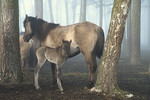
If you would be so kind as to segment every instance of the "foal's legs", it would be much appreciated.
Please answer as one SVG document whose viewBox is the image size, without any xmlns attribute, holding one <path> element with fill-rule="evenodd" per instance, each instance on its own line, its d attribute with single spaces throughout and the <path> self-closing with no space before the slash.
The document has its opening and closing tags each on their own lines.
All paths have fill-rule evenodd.
<svg viewBox="0 0 150 100">
<path fill-rule="evenodd" d="M 92 88 L 94 86 L 94 82 L 96 70 L 97 69 L 96 56 L 91 54 L 92 55 L 84 55 L 86 61 L 88 66 L 89 72 L 89 82 L 87 87 L 90 88 Z"/>
<path fill-rule="evenodd" d="M 34 80 L 35 80 L 34 84 L 36 88 L 37 89 L 41 88 L 40 87 L 38 83 L 39 72 L 44 63 L 45 63 L 46 59 L 43 54 L 43 57 L 38 57 L 37 55 L 38 61 L 38 63 L 34 71 Z"/>
<path fill-rule="evenodd" d="M 57 72 L 57 84 L 61 92 L 61 94 L 65 94 L 63 93 L 63 89 L 61 83 L 61 79 L 62 75 L 61 77 L 62 68 L 61 67 L 63 66 L 57 65 L 56 64 Z"/>
</svg>

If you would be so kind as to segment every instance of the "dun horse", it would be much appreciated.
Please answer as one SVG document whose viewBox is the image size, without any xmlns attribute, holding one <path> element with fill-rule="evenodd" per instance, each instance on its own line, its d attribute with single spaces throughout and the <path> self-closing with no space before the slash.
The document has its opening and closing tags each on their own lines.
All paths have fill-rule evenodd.
<svg viewBox="0 0 150 100">
<path fill-rule="evenodd" d="M 71 40 L 70 42 L 66 41 L 63 40 L 62 43 L 64 43 L 60 46 L 56 48 L 46 47 L 48 46 L 43 46 L 38 49 L 37 49 L 36 53 L 38 61 L 37 67 L 35 69 L 35 85 L 36 89 L 39 89 L 40 88 L 38 84 L 38 75 L 41 68 L 46 61 L 47 60 L 52 63 L 56 65 L 57 80 L 57 84 L 62 94 L 63 94 L 63 89 L 61 83 L 61 69 L 63 68 L 61 68 L 64 63 L 67 59 L 69 55 L 70 49 Z"/>
<path fill-rule="evenodd" d="M 26 64 L 28 59 L 27 59 L 29 55 L 31 49 L 33 45 L 33 40 L 32 39 L 28 42 L 24 42 L 23 37 L 23 35 L 20 35 L 19 37 L 20 49 L 21 61 L 22 65 L 22 69 L 24 69 L 25 65 Z"/>
<path fill-rule="evenodd" d="M 70 46 L 70 50 L 69 57 L 75 56 L 81 52 L 83 55 L 85 59 L 88 66 L 89 72 L 89 79 L 88 88 L 90 88 L 94 86 L 94 82 L 95 74 L 97 68 L 96 57 L 100 58 L 102 54 L 104 45 L 104 34 L 102 28 L 92 23 L 88 22 L 84 22 L 66 26 L 60 26 L 59 24 L 49 23 L 41 19 L 39 19 L 35 17 L 28 17 L 26 14 L 26 17 L 24 21 L 25 32 L 24 37 L 24 41 L 28 42 L 33 36 L 36 36 L 41 43 L 41 45 L 44 45 L 50 47 L 55 48 L 61 45 L 62 45 L 62 40 L 66 40 L 68 41 L 72 40 L 72 42 Z M 53 78 L 53 84 L 56 84 L 56 79 L 55 64 L 51 63 L 52 72 Z"/>
</svg>

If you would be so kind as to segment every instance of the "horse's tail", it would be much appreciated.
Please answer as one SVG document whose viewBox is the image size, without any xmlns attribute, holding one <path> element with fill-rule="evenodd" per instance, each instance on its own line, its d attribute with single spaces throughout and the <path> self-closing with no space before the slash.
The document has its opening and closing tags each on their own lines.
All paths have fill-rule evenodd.
<svg viewBox="0 0 150 100">
<path fill-rule="evenodd" d="M 95 53 L 96 51 L 96 55 L 99 59 L 101 57 L 103 52 L 105 39 L 103 29 L 100 27 L 96 30 L 98 34 L 98 37 L 95 50 L 96 50 Z"/>
</svg>

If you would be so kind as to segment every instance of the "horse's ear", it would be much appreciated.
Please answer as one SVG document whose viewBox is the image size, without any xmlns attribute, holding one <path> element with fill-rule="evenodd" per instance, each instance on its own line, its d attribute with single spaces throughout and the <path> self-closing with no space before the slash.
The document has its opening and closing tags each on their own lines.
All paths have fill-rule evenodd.
<svg viewBox="0 0 150 100">
<path fill-rule="evenodd" d="M 63 45 L 65 42 L 64 38 L 62 41 Z"/>
<path fill-rule="evenodd" d="M 70 40 L 69 42 L 71 45 L 72 40 Z"/>
<path fill-rule="evenodd" d="M 28 22 L 28 15 L 26 13 L 26 19 Z"/>
<path fill-rule="evenodd" d="M 37 14 L 35 18 L 37 19 Z"/>
</svg>

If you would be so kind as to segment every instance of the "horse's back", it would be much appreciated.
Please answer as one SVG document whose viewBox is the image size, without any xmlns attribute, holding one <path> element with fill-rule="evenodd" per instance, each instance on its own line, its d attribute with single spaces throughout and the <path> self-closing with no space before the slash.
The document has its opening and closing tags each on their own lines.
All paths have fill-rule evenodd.
<svg viewBox="0 0 150 100">
<path fill-rule="evenodd" d="M 55 48 L 61 45 L 63 39 L 68 41 L 72 40 L 72 41 L 70 48 L 72 53 L 73 51 L 72 55 L 75 55 L 79 53 L 80 50 L 83 54 L 86 53 L 91 54 L 93 51 L 97 49 L 97 51 L 103 51 L 103 47 L 104 43 L 103 41 L 104 37 L 102 29 L 98 26 L 97 25 L 90 22 L 81 22 L 83 23 L 72 24 L 74 25 L 63 26 L 59 26 L 52 30 L 51 30 L 43 43 L 44 45 Z M 98 55 L 100 55 L 99 53 Z M 99 40 L 100 39 L 102 40 Z"/>
</svg>

